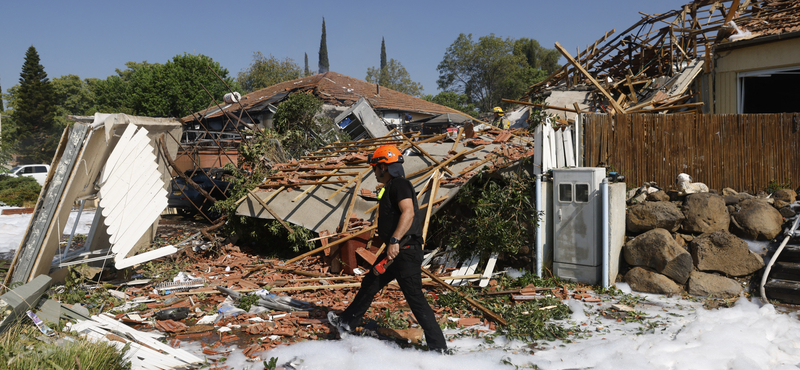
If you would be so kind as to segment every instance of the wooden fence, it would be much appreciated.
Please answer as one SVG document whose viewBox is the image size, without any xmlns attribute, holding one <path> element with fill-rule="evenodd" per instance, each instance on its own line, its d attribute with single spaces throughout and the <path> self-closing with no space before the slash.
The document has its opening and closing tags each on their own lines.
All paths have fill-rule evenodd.
<svg viewBox="0 0 800 370">
<path fill-rule="evenodd" d="M 645 182 L 655 182 L 664 189 L 676 189 L 675 181 L 679 173 L 688 173 L 695 182 L 704 182 L 711 189 L 721 190 L 726 187 L 739 191 L 757 192 L 765 189 L 771 182 L 782 183 L 790 182 L 794 190 L 800 185 L 800 113 L 775 114 L 710 115 L 686 114 L 661 115 L 657 114 L 636 114 L 611 116 L 603 114 L 584 114 L 584 166 L 606 166 L 621 173 L 630 187 L 639 187 Z"/>
</svg>

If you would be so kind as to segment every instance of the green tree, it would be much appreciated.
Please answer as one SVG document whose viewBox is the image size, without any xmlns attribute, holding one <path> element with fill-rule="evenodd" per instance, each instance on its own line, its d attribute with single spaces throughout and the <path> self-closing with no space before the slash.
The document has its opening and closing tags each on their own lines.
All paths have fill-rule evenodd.
<svg viewBox="0 0 800 370">
<path fill-rule="evenodd" d="M 441 105 L 455 109 L 477 118 L 478 112 L 474 104 L 470 103 L 466 95 L 448 91 L 444 91 L 434 96 L 430 94 L 423 96 L 422 99 Z"/>
<path fill-rule="evenodd" d="M 379 84 L 382 86 L 386 86 L 387 81 L 387 77 L 385 72 L 387 68 L 386 51 L 385 44 L 385 40 L 382 36 L 381 50 L 380 61 L 380 69 L 381 73 L 379 79 Z"/>
<path fill-rule="evenodd" d="M 81 80 L 79 76 L 71 74 L 51 79 L 55 95 L 56 113 L 55 119 L 59 127 L 65 127 L 71 124 L 72 121 L 67 118 L 67 115 L 88 115 L 93 113 L 95 103 L 94 94 L 89 88 L 89 83 L 85 80 Z"/>
<path fill-rule="evenodd" d="M 546 75 L 550 75 L 560 68 L 561 68 L 561 65 L 557 63 L 561 56 L 561 55 L 555 48 L 549 49 L 542 47 L 537 40 L 525 38 L 522 38 L 514 42 L 514 55 L 524 55 L 530 68 L 542 70 L 546 72 Z"/>
<path fill-rule="evenodd" d="M 304 53 L 305 65 L 304 73 L 304 77 L 307 76 L 309 76 L 311 74 L 309 69 L 308 58 L 307 53 Z"/>
<path fill-rule="evenodd" d="M 366 81 L 372 83 L 392 89 L 396 91 L 417 97 L 422 95 L 423 86 L 419 83 L 412 81 L 409 73 L 402 65 L 402 64 L 394 59 L 390 59 L 386 67 L 380 70 L 374 67 L 369 67 L 367 71 Z"/>
<path fill-rule="evenodd" d="M 322 28 L 322 32 L 320 44 L 319 53 L 318 69 L 319 69 L 318 73 L 324 73 L 329 71 L 329 64 L 327 47 L 326 36 L 326 31 L 325 20 L 323 16 Z"/>
<path fill-rule="evenodd" d="M 457 38 L 447 49 L 443 59 L 437 67 L 439 78 L 437 82 L 439 89 L 466 95 L 470 103 L 474 103 L 481 111 L 488 112 L 495 106 L 500 105 L 502 98 L 518 98 L 530 84 L 525 79 L 528 66 L 524 56 L 514 54 L 514 41 L 510 39 L 502 39 L 492 34 L 478 38 L 478 42 L 474 42 L 471 34 L 467 35 L 462 33 Z"/>
<path fill-rule="evenodd" d="M 253 61 L 249 67 L 238 74 L 237 81 L 247 93 L 271 86 L 281 82 L 287 81 L 299 78 L 302 72 L 299 66 L 291 59 L 287 57 L 282 61 L 271 55 L 267 58 L 260 52 L 255 52 L 253 56 Z"/>
<path fill-rule="evenodd" d="M 40 58 L 35 48 L 31 45 L 27 50 L 20 78 L 19 89 L 14 93 L 15 97 L 14 107 L 10 121 L 3 124 L 2 142 L 3 148 L 23 156 L 32 161 L 42 163 L 51 161 L 61 135 L 61 132 L 54 122 L 55 111 L 53 87 L 40 63 Z"/>
<path fill-rule="evenodd" d="M 96 95 L 96 110 L 108 113 L 124 113 L 155 117 L 181 117 L 208 107 L 213 102 L 206 89 L 218 103 L 222 100 L 223 95 L 229 91 L 226 84 L 236 91 L 241 91 L 239 84 L 228 75 L 228 71 L 210 57 L 201 54 L 195 55 L 183 53 L 164 64 L 144 62 L 140 63 L 132 62 L 126 63 L 127 70 L 117 70 L 117 75 L 109 77 L 105 80 L 88 80 L 89 89 Z"/>
<path fill-rule="evenodd" d="M 322 110 L 323 101 L 309 93 L 298 93 L 290 96 L 278 105 L 277 110 L 273 118 L 277 138 L 286 152 L 293 158 L 297 158 L 319 148 L 323 144 L 337 140 L 347 141 L 346 135 L 339 134 L 330 118 L 319 115 Z"/>
</svg>

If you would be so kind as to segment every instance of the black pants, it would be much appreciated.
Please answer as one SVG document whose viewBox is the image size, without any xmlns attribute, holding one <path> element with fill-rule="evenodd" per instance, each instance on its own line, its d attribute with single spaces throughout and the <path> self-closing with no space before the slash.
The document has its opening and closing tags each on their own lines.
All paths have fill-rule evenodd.
<svg viewBox="0 0 800 370">
<path fill-rule="evenodd" d="M 400 252 L 384 274 L 377 276 L 371 271 L 366 275 L 362 281 L 361 287 L 352 302 L 340 315 L 342 322 L 348 323 L 351 328 L 356 328 L 371 304 L 376 294 L 384 287 L 394 279 L 396 279 L 417 321 L 424 331 L 429 350 L 443 350 L 447 348 L 446 341 L 440 327 L 435 319 L 434 313 L 427 301 L 422 291 L 421 268 L 423 253 L 420 245 L 413 245 L 409 244 L 401 248 Z"/>
</svg>

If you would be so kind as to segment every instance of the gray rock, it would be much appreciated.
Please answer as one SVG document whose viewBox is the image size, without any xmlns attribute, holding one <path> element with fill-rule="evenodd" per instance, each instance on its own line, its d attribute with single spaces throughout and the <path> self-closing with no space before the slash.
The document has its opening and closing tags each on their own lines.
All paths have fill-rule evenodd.
<svg viewBox="0 0 800 370">
<path fill-rule="evenodd" d="M 648 267 L 672 279 L 679 284 L 684 284 L 687 280 L 693 268 L 693 261 L 691 255 L 677 243 L 667 230 L 661 229 L 654 229 L 643 234 L 628 242 L 623 249 L 623 255 L 627 263 L 633 266 L 643 266 Z"/>
<path fill-rule="evenodd" d="M 701 235 L 695 238 L 690 244 L 690 251 L 695 266 L 702 271 L 715 271 L 723 273 L 729 276 L 745 276 L 753 273 L 764 267 L 763 258 L 750 250 L 746 242 L 727 231 L 720 230 L 715 232 Z"/>
<path fill-rule="evenodd" d="M 735 195 L 723 195 L 723 198 L 725 202 L 725 205 L 729 206 L 738 204 L 740 201 L 739 197 Z"/>
<path fill-rule="evenodd" d="M 715 274 L 693 271 L 690 276 L 687 286 L 687 292 L 692 295 L 717 298 L 731 298 L 739 296 L 743 289 L 739 283 L 732 279 Z"/>
<path fill-rule="evenodd" d="M 795 216 L 796 214 L 796 212 L 789 206 L 785 207 L 784 207 L 779 210 L 780 214 L 785 218 L 790 218 Z"/>
<path fill-rule="evenodd" d="M 679 234 L 675 233 L 673 236 L 674 239 L 677 244 L 678 245 L 682 248 L 688 250 L 688 244 L 684 238 Z"/>
<path fill-rule="evenodd" d="M 723 196 L 727 196 L 729 195 L 734 196 L 738 194 L 739 193 L 734 190 L 726 187 L 722 189 L 722 194 Z"/>
<path fill-rule="evenodd" d="M 634 234 L 639 234 L 656 228 L 660 228 L 668 230 L 672 232 L 676 231 L 680 228 L 681 222 L 685 219 L 684 215 L 678 207 L 672 203 L 668 202 L 646 202 L 644 203 L 630 206 L 627 210 L 626 221 L 626 230 Z"/>
<path fill-rule="evenodd" d="M 740 202 L 738 212 L 732 215 L 735 222 L 732 231 L 741 237 L 753 240 L 772 240 L 781 232 L 782 228 L 783 218 L 778 210 L 761 200 L 755 199 L 748 199 Z"/>
<path fill-rule="evenodd" d="M 791 203 L 778 199 L 774 199 L 773 203 L 772 204 L 775 209 L 780 210 L 780 209 L 790 205 Z"/>
<path fill-rule="evenodd" d="M 647 198 L 645 199 L 648 201 L 654 202 L 665 201 L 669 201 L 670 199 L 669 195 L 664 192 L 663 190 L 660 190 L 653 193 L 648 194 Z"/>
<path fill-rule="evenodd" d="M 742 200 L 749 199 L 753 199 L 757 197 L 745 192 L 741 192 L 737 194 L 737 198 L 738 197 L 740 201 Z"/>
<path fill-rule="evenodd" d="M 652 271 L 647 270 L 641 267 L 635 267 L 625 274 L 624 280 L 630 285 L 632 290 L 642 292 L 660 294 L 678 294 L 682 292 L 682 287 L 666 276 Z"/>
<path fill-rule="evenodd" d="M 796 202 L 797 194 L 794 190 L 790 189 L 778 189 L 772 194 L 772 198 L 783 201 L 787 203 L 791 203 Z"/>
<path fill-rule="evenodd" d="M 730 223 L 730 216 L 726 207 L 725 202 L 721 196 L 709 193 L 697 193 L 686 196 L 683 205 L 683 212 L 686 218 L 682 224 L 682 229 L 687 233 L 693 233 L 697 234 L 711 232 L 719 230 L 727 230 Z"/>
</svg>

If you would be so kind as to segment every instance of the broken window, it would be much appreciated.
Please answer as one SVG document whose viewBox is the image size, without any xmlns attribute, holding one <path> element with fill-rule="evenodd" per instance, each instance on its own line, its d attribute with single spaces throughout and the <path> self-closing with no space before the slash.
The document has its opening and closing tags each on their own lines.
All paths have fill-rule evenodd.
<svg viewBox="0 0 800 370">
<path fill-rule="evenodd" d="M 793 67 L 786 69 L 776 69 L 739 73 L 739 81 L 738 86 L 739 92 L 738 113 L 777 113 L 796 112 L 800 111 L 800 89 L 796 89 L 800 82 L 800 68 Z"/>
</svg>

